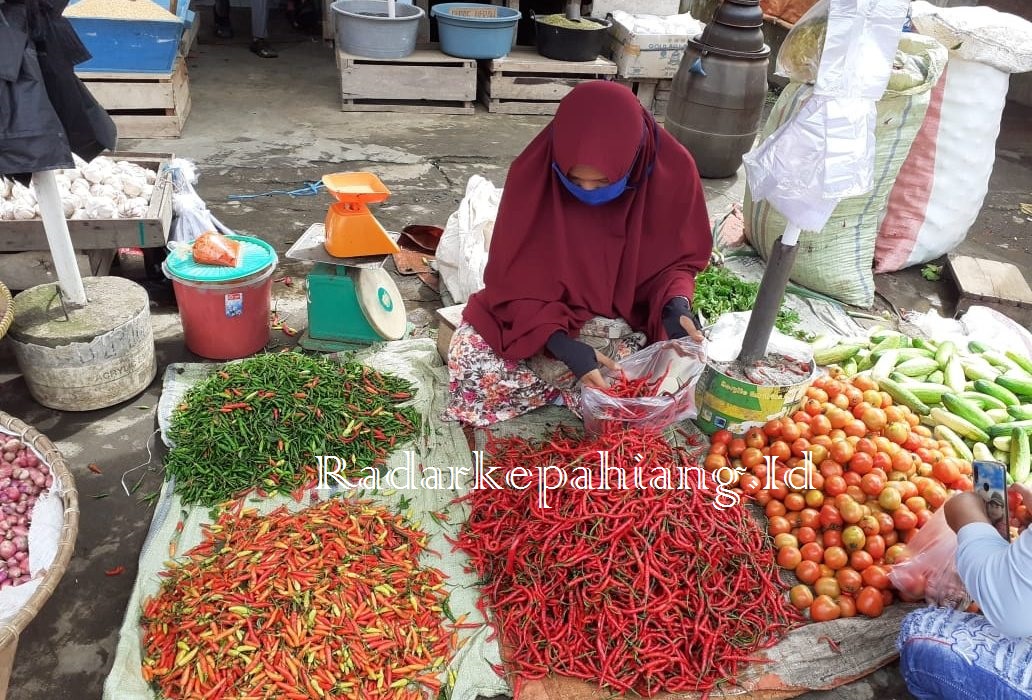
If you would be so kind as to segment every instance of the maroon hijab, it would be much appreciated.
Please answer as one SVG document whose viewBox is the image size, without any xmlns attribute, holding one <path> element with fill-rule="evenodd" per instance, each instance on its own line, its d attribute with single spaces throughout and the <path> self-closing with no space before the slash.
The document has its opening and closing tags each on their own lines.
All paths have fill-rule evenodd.
<svg viewBox="0 0 1032 700">
<path fill-rule="evenodd" d="M 502 358 L 523 360 L 541 351 L 551 334 L 560 329 L 575 337 L 591 317 L 623 318 L 636 330 L 645 332 L 651 341 L 666 339 L 660 310 L 672 296 L 693 296 L 695 274 L 706 267 L 712 248 L 710 224 L 701 182 L 692 156 L 643 109 L 630 89 L 612 82 L 597 81 L 580 84 L 561 101 L 554 119 L 513 162 L 505 183 L 485 271 L 485 288 L 470 297 L 463 316 Z M 568 192 L 552 168 L 553 161 L 565 173 L 578 164 L 598 169 L 613 183 L 631 171 L 630 188 L 614 201 L 596 206 L 585 205 Z"/>
</svg>

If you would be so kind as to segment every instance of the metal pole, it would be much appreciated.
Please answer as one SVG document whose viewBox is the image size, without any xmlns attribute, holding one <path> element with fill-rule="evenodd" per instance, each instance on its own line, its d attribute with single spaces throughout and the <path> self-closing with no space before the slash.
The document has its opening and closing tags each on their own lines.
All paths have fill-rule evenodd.
<svg viewBox="0 0 1032 700">
<path fill-rule="evenodd" d="M 765 356 L 768 343 L 779 311 L 781 306 L 798 249 L 798 229 L 793 231 L 789 229 L 775 242 L 769 257 L 746 332 L 739 358 L 742 363 L 756 362 Z"/>
<path fill-rule="evenodd" d="M 87 304 L 86 294 L 76 260 L 75 252 L 71 241 L 55 176 L 54 171 L 42 171 L 34 174 L 33 179 L 41 216 L 58 277 L 61 290 L 65 299 L 70 305 L 82 307 Z"/>
</svg>

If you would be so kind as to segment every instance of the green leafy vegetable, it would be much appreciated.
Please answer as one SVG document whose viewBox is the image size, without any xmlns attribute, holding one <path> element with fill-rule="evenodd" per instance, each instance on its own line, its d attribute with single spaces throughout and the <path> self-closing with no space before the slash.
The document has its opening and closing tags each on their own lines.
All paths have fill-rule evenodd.
<svg viewBox="0 0 1032 700">
<path fill-rule="evenodd" d="M 927 280 L 932 281 L 937 281 L 941 279 L 941 274 L 943 267 L 942 265 L 938 265 L 928 264 L 923 267 L 921 271 L 922 276 Z"/>
<path fill-rule="evenodd" d="M 704 316 L 707 323 L 712 323 L 725 313 L 748 311 L 754 307 L 760 283 L 745 281 L 726 268 L 720 266 L 710 265 L 696 277 L 696 286 L 693 303 L 693 309 Z M 801 318 L 796 311 L 783 306 L 776 319 L 775 326 L 781 332 L 803 340 L 810 340 L 813 335 L 800 328 Z"/>
</svg>

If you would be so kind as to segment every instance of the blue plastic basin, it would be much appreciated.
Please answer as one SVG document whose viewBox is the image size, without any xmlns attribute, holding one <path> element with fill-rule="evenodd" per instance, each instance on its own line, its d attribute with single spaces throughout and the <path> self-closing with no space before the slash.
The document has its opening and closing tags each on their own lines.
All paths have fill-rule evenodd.
<svg viewBox="0 0 1032 700">
<path fill-rule="evenodd" d="M 515 39 L 516 29 L 521 16 L 520 11 L 509 8 L 475 3 L 445 3 L 431 7 L 431 15 L 437 18 L 441 52 L 456 57 L 474 59 L 496 59 L 506 56 L 510 51 Z M 467 16 L 452 14 L 454 9 L 469 9 L 496 13 L 494 17 Z"/>
</svg>

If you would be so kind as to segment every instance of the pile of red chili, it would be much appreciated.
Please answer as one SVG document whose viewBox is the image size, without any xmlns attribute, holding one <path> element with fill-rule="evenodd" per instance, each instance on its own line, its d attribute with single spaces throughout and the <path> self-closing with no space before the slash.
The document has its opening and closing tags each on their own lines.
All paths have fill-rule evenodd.
<svg viewBox="0 0 1032 700">
<path fill-rule="evenodd" d="M 224 512 L 183 562 L 166 572 L 161 592 L 143 605 L 143 676 L 167 698 L 271 698 L 293 700 L 313 698 L 420 699 L 442 687 L 439 677 L 457 644 L 457 633 L 446 629 L 441 615 L 448 609 L 441 571 L 420 566 L 418 558 L 425 549 L 426 535 L 407 526 L 400 517 L 368 503 L 330 499 L 296 514 L 281 508 L 265 517 L 252 510 Z"/>
<path fill-rule="evenodd" d="M 636 379 L 630 379 L 625 373 L 621 372 L 620 376 L 602 391 L 613 398 L 630 399 L 656 396 L 661 386 L 669 373 L 669 369 L 657 379 L 651 381 L 647 375 Z"/>
<path fill-rule="evenodd" d="M 717 508 L 715 486 L 708 474 L 682 462 L 686 455 L 653 432 L 613 431 L 589 441 L 561 430 L 538 445 L 514 437 L 490 441 L 484 463 L 498 469 L 493 478 L 501 485 L 505 475 L 518 468 L 517 488 L 477 489 L 466 496 L 472 513 L 457 545 L 471 557 L 515 675 L 515 697 L 525 681 L 553 673 L 599 683 L 606 689 L 652 696 L 660 692 L 709 692 L 720 684 L 734 683 L 743 665 L 753 660 L 757 650 L 772 646 L 801 618 L 786 599 L 773 552 L 759 528 L 741 503 Z M 547 510 L 538 501 L 539 464 L 566 468 L 567 486 L 547 493 Z M 603 489 L 600 451 L 608 454 L 608 490 Z M 555 488 L 561 481 L 556 473 L 542 472 L 545 483 Z"/>
</svg>

